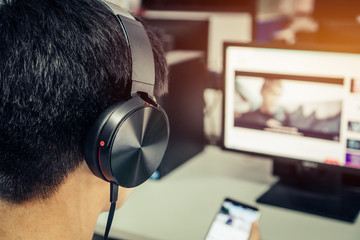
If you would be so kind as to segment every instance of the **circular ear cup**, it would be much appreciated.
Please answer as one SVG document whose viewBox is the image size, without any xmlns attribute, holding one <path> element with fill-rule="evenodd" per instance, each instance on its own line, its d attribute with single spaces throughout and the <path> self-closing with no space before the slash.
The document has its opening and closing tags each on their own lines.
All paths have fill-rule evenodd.
<svg viewBox="0 0 360 240">
<path fill-rule="evenodd" d="M 95 175 L 107 181 L 113 182 L 121 186 L 129 188 L 137 186 L 144 182 L 153 174 L 160 164 L 166 149 L 169 137 L 169 123 L 165 111 L 159 106 L 152 105 L 143 100 L 139 95 L 127 101 L 116 105 L 104 112 L 95 122 L 91 128 L 85 142 L 85 159 L 91 170 Z"/>
</svg>

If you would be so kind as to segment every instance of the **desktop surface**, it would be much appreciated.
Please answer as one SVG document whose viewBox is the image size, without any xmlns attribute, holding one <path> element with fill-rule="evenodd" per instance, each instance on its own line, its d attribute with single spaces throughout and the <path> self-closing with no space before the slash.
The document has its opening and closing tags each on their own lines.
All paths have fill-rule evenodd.
<svg viewBox="0 0 360 240">
<path fill-rule="evenodd" d="M 271 175 L 272 165 L 270 160 L 234 152 L 224 151 L 214 146 L 207 146 L 204 151 L 194 157 L 159 181 L 149 181 L 137 188 L 122 207 L 116 211 L 110 235 L 111 237 L 131 240 L 197 240 L 204 239 L 214 217 L 223 199 L 229 197 L 248 204 L 257 206 L 263 212 L 260 221 L 260 231 L 263 239 L 272 240 L 290 239 L 294 240 L 301 239 L 328 239 L 356 240 L 360 239 L 360 222 L 358 218 L 353 225 L 335 220 L 295 211 L 256 203 L 256 199 L 270 187 L 278 179 Z M 99 216 L 95 232 L 103 235 L 108 213 L 104 213 Z"/>
</svg>

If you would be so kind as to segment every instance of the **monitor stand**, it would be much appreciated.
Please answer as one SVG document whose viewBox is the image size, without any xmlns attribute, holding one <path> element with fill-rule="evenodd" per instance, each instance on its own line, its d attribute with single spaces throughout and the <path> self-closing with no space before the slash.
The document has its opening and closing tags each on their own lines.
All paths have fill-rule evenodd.
<svg viewBox="0 0 360 240">
<path fill-rule="evenodd" d="M 356 187 L 350 187 L 343 183 L 343 174 L 334 171 L 330 171 L 323 169 L 300 167 L 296 166 L 294 171 L 294 166 L 290 172 L 288 166 L 281 166 L 276 170 L 279 164 L 274 161 L 274 174 L 281 175 L 279 181 L 273 185 L 270 189 L 257 199 L 257 202 L 267 204 L 299 211 L 339 220 L 352 223 L 355 221 L 360 209 L 360 189 Z M 288 167 L 288 171 L 285 175 L 283 170 Z"/>
</svg>

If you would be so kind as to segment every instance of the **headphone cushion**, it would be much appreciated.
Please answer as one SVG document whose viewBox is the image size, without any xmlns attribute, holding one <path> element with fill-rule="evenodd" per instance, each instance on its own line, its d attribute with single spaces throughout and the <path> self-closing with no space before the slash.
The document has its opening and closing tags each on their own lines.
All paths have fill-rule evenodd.
<svg viewBox="0 0 360 240">
<path fill-rule="evenodd" d="M 92 173 L 103 180 L 107 181 L 101 170 L 99 160 L 99 142 L 98 138 L 103 127 L 115 110 L 119 108 L 124 102 L 123 100 L 122 102 L 107 108 L 102 112 L 99 116 L 92 124 L 89 130 L 85 139 L 84 148 L 84 154 L 85 160 Z"/>
</svg>

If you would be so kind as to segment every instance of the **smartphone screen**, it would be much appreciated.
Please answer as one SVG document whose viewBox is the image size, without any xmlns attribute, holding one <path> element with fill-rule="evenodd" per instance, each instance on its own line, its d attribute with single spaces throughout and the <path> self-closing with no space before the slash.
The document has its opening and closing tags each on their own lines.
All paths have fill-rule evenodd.
<svg viewBox="0 0 360 240">
<path fill-rule="evenodd" d="M 228 198 L 226 198 L 223 202 L 221 207 L 214 220 L 209 230 L 205 240 L 247 240 L 250 234 L 251 226 L 253 222 L 259 219 L 260 215 L 259 210 L 255 207 L 244 204 Z"/>
</svg>

